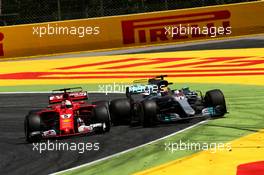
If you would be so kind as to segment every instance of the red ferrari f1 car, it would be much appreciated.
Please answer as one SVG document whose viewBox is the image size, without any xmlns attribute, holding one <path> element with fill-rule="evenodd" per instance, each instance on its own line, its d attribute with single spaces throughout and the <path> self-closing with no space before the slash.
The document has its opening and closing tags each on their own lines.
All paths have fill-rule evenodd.
<svg viewBox="0 0 264 175">
<path fill-rule="evenodd" d="M 111 124 L 109 112 L 108 107 L 108 103 L 101 101 L 95 102 L 91 104 L 87 103 L 88 96 L 87 92 L 82 90 L 82 88 L 78 87 L 76 88 L 68 88 L 56 90 L 53 90 L 51 95 L 49 98 L 49 104 L 50 104 L 47 108 L 38 110 L 33 110 L 28 113 L 25 118 L 24 125 L 26 140 L 29 142 L 35 142 L 39 141 L 44 138 L 59 137 L 87 134 L 93 132 L 98 133 L 102 133 L 109 132 Z"/>
</svg>

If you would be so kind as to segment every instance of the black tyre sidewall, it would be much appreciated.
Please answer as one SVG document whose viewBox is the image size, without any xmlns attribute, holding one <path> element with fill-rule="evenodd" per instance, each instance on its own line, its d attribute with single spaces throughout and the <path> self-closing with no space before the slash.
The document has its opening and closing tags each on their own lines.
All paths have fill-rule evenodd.
<svg viewBox="0 0 264 175">
<path fill-rule="evenodd" d="M 155 119 L 157 115 L 157 105 L 155 101 L 145 101 L 141 103 L 141 107 L 140 112 L 141 123 L 143 127 L 151 127 L 155 125 Z"/>
<path fill-rule="evenodd" d="M 111 127 L 111 124 L 109 112 L 106 106 L 102 105 L 100 106 L 96 106 L 93 110 L 93 123 L 103 123 L 107 126 L 106 127 L 105 129 L 101 128 L 99 132 L 105 133 L 103 132 L 109 132 Z"/>
<path fill-rule="evenodd" d="M 40 138 L 36 137 L 32 138 L 31 136 L 30 138 L 30 133 L 33 132 L 37 131 L 41 131 L 41 120 L 40 116 L 35 112 L 37 111 L 30 111 L 28 115 L 25 118 L 24 124 L 24 128 L 26 139 L 29 142 L 34 142 L 39 141 Z"/>
<path fill-rule="evenodd" d="M 227 112 L 226 103 L 224 95 L 222 91 L 218 89 L 214 89 L 214 90 L 207 91 L 204 99 L 205 101 L 205 106 L 208 107 L 213 107 L 222 108 L 223 115 L 224 114 Z"/>
<path fill-rule="evenodd" d="M 131 107 L 130 100 L 128 99 L 117 99 L 112 101 L 111 102 L 109 108 L 110 112 L 111 120 L 114 125 L 127 124 L 131 123 L 130 122 L 131 116 Z"/>
</svg>

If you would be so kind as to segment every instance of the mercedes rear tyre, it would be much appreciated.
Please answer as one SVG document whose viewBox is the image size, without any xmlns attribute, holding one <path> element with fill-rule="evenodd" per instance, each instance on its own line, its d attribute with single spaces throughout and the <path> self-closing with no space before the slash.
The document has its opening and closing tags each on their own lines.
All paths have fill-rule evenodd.
<svg viewBox="0 0 264 175">
<path fill-rule="evenodd" d="M 145 127 L 151 127 L 155 125 L 156 124 L 157 110 L 157 105 L 155 101 L 145 101 L 141 103 L 140 117 L 142 126 Z"/>
</svg>

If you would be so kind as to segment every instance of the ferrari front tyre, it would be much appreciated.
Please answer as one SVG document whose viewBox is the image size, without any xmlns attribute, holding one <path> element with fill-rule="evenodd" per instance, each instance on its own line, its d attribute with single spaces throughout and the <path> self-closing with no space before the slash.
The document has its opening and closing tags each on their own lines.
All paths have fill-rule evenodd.
<svg viewBox="0 0 264 175">
<path fill-rule="evenodd" d="M 32 143 L 32 142 L 36 142 L 40 141 L 42 137 L 41 136 L 41 119 L 39 115 L 37 115 L 35 111 L 31 111 L 25 118 L 24 123 L 24 129 L 25 133 L 26 141 Z"/>
<path fill-rule="evenodd" d="M 140 115 L 141 123 L 143 127 L 150 127 L 154 126 L 156 122 L 157 112 L 157 105 L 155 101 L 145 101 L 141 103 Z"/>
<path fill-rule="evenodd" d="M 109 132 L 111 127 L 111 124 L 109 112 L 106 106 L 96 106 L 93 110 L 93 123 L 102 123 L 103 126 L 96 128 L 95 127 L 95 132 L 98 133 L 102 133 Z"/>
<path fill-rule="evenodd" d="M 206 108 L 207 107 L 214 107 L 216 111 L 219 115 L 217 116 L 223 116 L 226 112 L 227 114 L 227 111 L 225 99 L 224 95 L 222 91 L 218 89 L 214 89 L 214 90 L 207 91 L 204 98 Z"/>
<path fill-rule="evenodd" d="M 109 107 L 110 112 L 111 120 L 113 124 L 113 125 L 128 124 L 130 123 L 131 114 L 130 113 L 131 109 L 130 100 L 128 99 L 114 99 L 116 100 L 112 100 Z"/>
</svg>

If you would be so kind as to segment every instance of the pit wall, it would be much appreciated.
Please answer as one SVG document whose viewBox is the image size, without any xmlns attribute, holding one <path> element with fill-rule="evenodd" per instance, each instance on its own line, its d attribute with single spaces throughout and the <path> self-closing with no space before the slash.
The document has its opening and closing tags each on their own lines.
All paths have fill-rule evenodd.
<svg viewBox="0 0 264 175">
<path fill-rule="evenodd" d="M 264 1 L 253 2 L 216 6 L 168 11 L 149 13 L 130 15 L 73 20 L 23 25 L 0 27 L 0 59 L 15 57 L 24 57 L 72 52 L 88 51 L 104 49 L 116 49 L 120 48 L 141 46 L 148 45 L 157 45 L 169 43 L 177 43 L 182 42 L 230 37 L 264 33 Z M 206 26 L 209 30 L 212 27 L 220 27 L 224 28 L 220 33 L 214 37 L 210 32 L 207 34 L 172 34 L 175 30 L 167 30 L 180 25 L 186 27 L 198 27 L 201 29 Z"/>
</svg>

